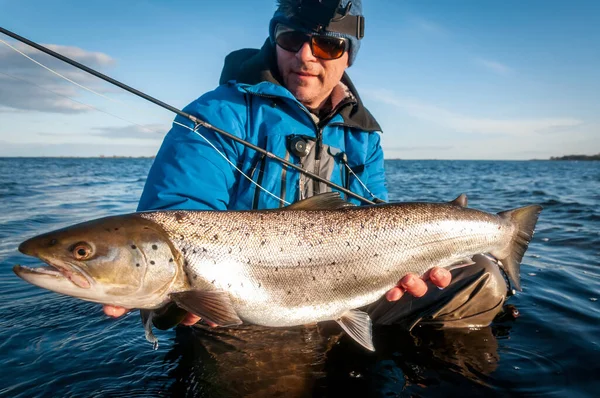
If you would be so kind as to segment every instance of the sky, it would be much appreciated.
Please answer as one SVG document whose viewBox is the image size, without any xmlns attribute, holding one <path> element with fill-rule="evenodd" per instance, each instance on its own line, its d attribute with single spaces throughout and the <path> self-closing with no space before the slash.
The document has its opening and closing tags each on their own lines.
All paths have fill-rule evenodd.
<svg viewBox="0 0 600 398">
<path fill-rule="evenodd" d="M 600 154 L 600 1 L 594 0 L 452 0 L 362 0 L 367 29 L 356 62 L 348 71 L 363 101 L 382 126 L 382 145 L 387 159 L 541 159 L 568 154 Z M 44 45 L 180 109 L 217 85 L 225 55 L 236 49 L 261 47 L 268 34 L 268 24 L 276 6 L 275 0 L 167 1 L 80 1 L 0 0 L 0 26 Z M 154 156 L 175 115 L 0 34 L 0 39 L 58 73 L 104 96 L 100 97 L 62 79 L 0 42 L 0 156 Z"/>
</svg>

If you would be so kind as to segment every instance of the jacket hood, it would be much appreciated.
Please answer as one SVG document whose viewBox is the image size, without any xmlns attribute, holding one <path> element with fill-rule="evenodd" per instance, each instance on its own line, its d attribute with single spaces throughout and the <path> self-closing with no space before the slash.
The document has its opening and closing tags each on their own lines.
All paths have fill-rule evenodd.
<svg viewBox="0 0 600 398">
<path fill-rule="evenodd" d="M 219 84 L 224 84 L 232 80 L 245 84 L 254 85 L 264 82 L 268 82 L 279 86 L 283 86 L 281 77 L 278 70 L 276 61 L 274 47 L 268 38 L 261 49 L 243 49 L 235 51 L 226 56 L 222 72 L 220 77 Z M 341 81 L 345 84 L 356 99 L 356 102 L 345 106 L 339 112 L 347 126 L 370 132 L 377 131 L 381 131 L 381 127 L 362 102 L 355 87 L 345 72 Z"/>
</svg>

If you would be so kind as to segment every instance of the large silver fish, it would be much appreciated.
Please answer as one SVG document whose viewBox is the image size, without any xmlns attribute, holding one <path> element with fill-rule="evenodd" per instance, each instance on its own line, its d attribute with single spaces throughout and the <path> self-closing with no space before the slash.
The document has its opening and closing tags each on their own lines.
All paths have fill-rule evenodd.
<svg viewBox="0 0 600 398">
<path fill-rule="evenodd" d="M 371 321 L 367 314 L 357 309 L 377 300 L 403 276 L 410 272 L 422 274 L 434 266 L 447 267 L 469 263 L 472 255 L 488 252 L 498 259 L 515 285 L 519 289 L 519 264 L 532 236 L 541 207 L 534 205 L 495 214 L 466 208 L 466 197 L 462 195 L 451 203 L 403 203 L 356 207 L 341 200 L 338 194 L 330 193 L 315 196 L 282 209 L 255 211 L 154 211 L 107 217 L 37 236 L 22 243 L 18 249 L 23 253 L 38 257 L 50 266 L 37 268 L 14 266 L 14 272 L 23 279 L 42 288 L 94 302 L 141 309 L 149 340 L 153 339 L 151 332 L 152 310 L 159 312 L 174 305 L 219 325 L 247 323 L 275 327 L 291 326 L 335 319 L 348 334 L 365 347 L 372 350 Z"/>
</svg>

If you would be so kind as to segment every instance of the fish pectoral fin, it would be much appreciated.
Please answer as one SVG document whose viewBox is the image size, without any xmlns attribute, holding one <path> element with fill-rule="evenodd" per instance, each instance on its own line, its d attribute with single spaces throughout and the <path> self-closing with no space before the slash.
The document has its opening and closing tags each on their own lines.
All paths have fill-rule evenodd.
<svg viewBox="0 0 600 398">
<path fill-rule="evenodd" d="M 285 207 L 284 210 L 331 210 L 349 207 L 354 207 L 355 205 L 342 199 L 339 192 L 331 192 L 327 193 L 319 194 L 306 199 L 301 200 Z"/>
<path fill-rule="evenodd" d="M 227 326 L 238 325 L 243 323 L 232 306 L 230 298 L 228 293 L 224 291 L 185 291 L 177 293 L 171 293 L 170 298 L 181 308 L 202 318 L 207 321 L 214 323 L 220 326 Z"/>
<path fill-rule="evenodd" d="M 346 333 L 365 348 L 371 351 L 375 351 L 372 340 L 372 322 L 368 314 L 359 310 L 354 309 L 346 312 L 340 318 L 336 320 Z"/>
<path fill-rule="evenodd" d="M 140 313 L 142 321 L 145 331 L 145 336 L 147 341 L 153 344 L 153 348 L 155 351 L 158 347 L 158 340 L 153 333 L 152 326 L 153 310 L 149 310 L 141 309 Z"/>
</svg>

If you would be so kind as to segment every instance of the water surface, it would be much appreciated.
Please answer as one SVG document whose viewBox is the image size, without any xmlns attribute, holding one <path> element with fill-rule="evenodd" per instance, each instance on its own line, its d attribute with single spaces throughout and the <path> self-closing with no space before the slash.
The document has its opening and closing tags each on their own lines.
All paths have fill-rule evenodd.
<svg viewBox="0 0 600 398">
<path fill-rule="evenodd" d="M 509 300 L 522 314 L 517 320 L 500 321 L 480 330 L 438 331 L 419 329 L 410 334 L 393 327 L 377 327 L 375 339 L 376 353 L 368 353 L 346 338 L 309 328 L 282 330 L 243 327 L 232 334 L 198 328 L 181 328 L 157 333 L 161 343 L 155 352 L 145 340 L 137 311 L 115 321 L 103 315 L 99 306 L 39 289 L 20 280 L 12 273 L 13 264 L 36 265 L 36 260 L 17 253 L 17 245 L 30 236 L 93 218 L 134 211 L 152 160 L 146 159 L 70 159 L 0 158 L 0 334 L 0 396 L 170 396 L 273 395 L 283 390 L 317 396 L 362 395 L 373 396 L 524 395 L 567 397 L 600 395 L 600 183 L 600 162 L 386 161 L 386 171 L 392 200 L 448 201 L 465 192 L 471 207 L 496 212 L 535 203 L 544 206 L 537 231 L 521 267 L 523 291 Z"/>
</svg>

